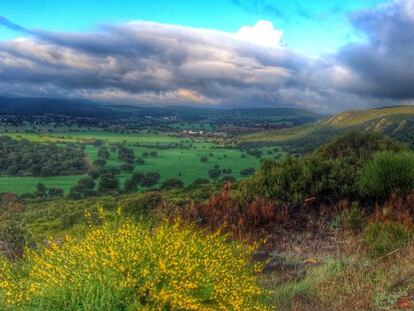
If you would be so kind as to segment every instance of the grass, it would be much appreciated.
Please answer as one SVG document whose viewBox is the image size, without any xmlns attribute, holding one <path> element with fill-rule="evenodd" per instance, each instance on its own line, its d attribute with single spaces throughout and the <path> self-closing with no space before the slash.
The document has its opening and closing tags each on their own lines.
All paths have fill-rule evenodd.
<svg viewBox="0 0 414 311">
<path fill-rule="evenodd" d="M 160 183 L 171 178 L 179 178 L 187 185 L 199 178 L 208 178 L 208 171 L 218 164 L 221 169 L 229 169 L 233 172 L 230 174 L 238 180 L 244 177 L 239 173 L 245 168 L 256 168 L 260 166 L 261 159 L 245 153 L 238 149 L 224 148 L 210 140 L 192 139 L 165 134 L 148 133 L 144 131 L 138 134 L 105 132 L 96 130 L 90 131 L 34 134 L 30 133 L 8 133 L 12 138 L 25 139 L 36 142 L 74 142 L 89 143 L 91 139 L 103 139 L 109 147 L 112 143 L 125 143 L 129 148 L 133 149 L 136 156 L 141 156 L 145 152 L 156 151 L 158 156 L 145 158 L 145 164 L 136 164 L 135 171 L 141 172 L 159 172 L 161 176 Z M 67 193 L 72 186 L 85 175 L 78 176 L 61 176 L 44 178 L 38 177 L 12 177 L 6 176 L 0 177 L 0 192 L 12 192 L 19 194 L 34 192 L 38 183 L 42 183 L 49 187 L 56 187 L 61 188 Z M 260 148 L 263 152 L 263 158 L 272 158 L 281 154 L 281 150 L 276 151 L 272 148 Z M 93 162 L 97 157 L 98 148 L 87 143 L 85 151 Z M 112 152 L 106 166 L 119 166 L 124 163 L 118 159 L 117 152 Z M 167 149 L 158 149 L 157 145 L 179 144 L 183 144 L 184 148 L 179 146 Z M 119 177 L 122 184 L 131 174 L 122 173 Z M 204 163 L 199 160 L 204 156 L 208 156 L 208 162 Z"/>
</svg>

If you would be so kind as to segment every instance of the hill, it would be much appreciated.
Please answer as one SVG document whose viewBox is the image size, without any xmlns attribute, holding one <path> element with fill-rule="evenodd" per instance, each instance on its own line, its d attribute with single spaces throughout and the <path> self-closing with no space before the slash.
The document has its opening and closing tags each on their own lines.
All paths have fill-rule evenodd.
<svg viewBox="0 0 414 311">
<path fill-rule="evenodd" d="M 320 119 L 320 115 L 303 109 L 285 108 L 258 108 L 228 109 L 181 106 L 151 107 L 128 105 L 114 105 L 98 103 L 84 100 L 49 98 L 28 98 L 0 97 L 0 115 L 40 115 L 51 114 L 82 118 L 110 119 L 114 120 L 119 119 L 142 118 L 150 117 L 155 118 L 175 117 L 180 120 L 187 121 L 198 121 L 208 119 L 239 120 L 253 120 L 258 119 L 281 120 L 290 121 L 294 124 L 301 124 L 314 121 Z"/>
<path fill-rule="evenodd" d="M 315 122 L 311 124 L 274 131 L 270 131 L 246 135 L 241 137 L 241 142 L 245 144 L 257 143 L 266 144 L 277 143 L 288 146 L 293 152 L 302 153 L 307 152 L 328 141 L 334 137 L 344 132 L 352 130 L 363 131 L 372 131 L 384 134 L 414 146 L 414 106 L 399 106 L 397 107 L 390 107 L 367 110 L 359 110 L 347 111 Z"/>
</svg>

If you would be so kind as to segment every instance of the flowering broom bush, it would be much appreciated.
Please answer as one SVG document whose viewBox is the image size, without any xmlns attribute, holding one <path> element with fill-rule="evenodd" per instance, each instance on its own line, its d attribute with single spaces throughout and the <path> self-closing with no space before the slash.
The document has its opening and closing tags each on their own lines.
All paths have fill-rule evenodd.
<svg viewBox="0 0 414 311">
<path fill-rule="evenodd" d="M 152 228 L 144 223 L 125 223 L 113 229 L 107 224 L 91 228 L 83 239 L 74 239 L 67 237 L 63 243 L 59 245 L 52 243 L 42 251 L 28 250 L 20 262 L 11 263 L 5 259 L 0 259 L 0 310 L 6 310 L 183 310 L 268 310 L 262 299 L 264 293 L 257 284 L 255 275 L 260 267 L 250 263 L 252 248 L 237 242 L 229 243 L 226 238 L 218 234 L 208 234 L 188 226 L 164 224 Z"/>
</svg>

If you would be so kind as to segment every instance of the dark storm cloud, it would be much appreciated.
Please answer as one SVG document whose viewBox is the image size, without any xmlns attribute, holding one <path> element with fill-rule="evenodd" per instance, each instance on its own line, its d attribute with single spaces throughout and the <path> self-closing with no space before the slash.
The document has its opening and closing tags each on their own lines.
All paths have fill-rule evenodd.
<svg viewBox="0 0 414 311">
<path fill-rule="evenodd" d="M 9 93 L 14 89 L 19 93 L 26 84 L 29 91 L 51 96 L 59 89 L 59 94 L 70 94 L 74 96 L 113 101 L 155 102 L 164 103 L 193 103 L 243 105 L 253 105 L 258 101 L 262 104 L 276 105 L 287 104 L 279 93 L 279 89 L 295 87 L 302 84 L 295 81 L 300 70 L 306 65 L 306 61 L 280 46 L 266 47 L 254 44 L 237 34 L 144 22 L 133 22 L 119 25 L 104 25 L 99 32 L 87 33 L 58 33 L 37 31 L 34 37 L 5 41 L 0 43 L 0 90 Z"/>
<path fill-rule="evenodd" d="M 345 46 L 338 53 L 317 59 L 310 59 L 292 52 L 279 44 L 281 32 L 274 29 L 270 23 L 262 22 L 253 27 L 245 27 L 239 33 L 231 33 L 146 22 L 133 22 L 114 25 L 103 25 L 98 31 L 86 33 L 72 33 L 37 31 L 28 30 L 3 18 L 0 23 L 25 33 L 24 38 L 0 42 L 0 94 L 11 94 L 23 96 L 47 96 L 72 97 L 106 101 L 142 104 L 187 104 L 241 106 L 293 106 L 328 112 L 333 112 L 347 109 L 408 103 L 414 99 L 414 0 L 396 1 L 374 9 L 352 13 L 351 19 L 356 28 L 367 36 L 367 40 Z"/>
<path fill-rule="evenodd" d="M 366 35 L 367 41 L 363 43 L 350 44 L 339 51 L 337 57 L 337 61 L 356 78 L 343 87 L 348 91 L 363 95 L 400 100 L 414 100 L 414 0 L 405 0 L 403 1 L 394 1 L 374 9 L 362 11 L 351 14 L 350 18 L 354 26 Z"/>
</svg>

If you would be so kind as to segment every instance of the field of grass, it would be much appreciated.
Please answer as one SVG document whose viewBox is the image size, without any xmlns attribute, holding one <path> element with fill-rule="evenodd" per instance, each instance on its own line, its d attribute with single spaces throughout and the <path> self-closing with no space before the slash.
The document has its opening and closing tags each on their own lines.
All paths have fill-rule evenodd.
<svg viewBox="0 0 414 311">
<path fill-rule="evenodd" d="M 130 148 L 134 150 L 135 156 L 141 156 L 145 152 L 157 151 L 157 156 L 144 158 L 145 164 L 136 164 L 134 172 L 158 172 L 161 176 L 160 183 L 170 178 L 177 178 L 182 180 L 186 186 L 198 178 L 208 178 L 208 171 L 217 165 L 222 169 L 229 169 L 233 172 L 229 174 L 237 179 L 242 178 L 240 171 L 247 168 L 256 168 L 260 166 L 261 159 L 237 149 L 225 148 L 211 141 L 199 139 L 191 139 L 174 135 L 149 133 L 145 131 L 138 134 L 127 134 L 98 131 L 79 132 L 47 133 L 40 134 L 26 133 L 8 133 L 9 136 L 19 139 L 26 139 L 37 142 L 75 142 L 88 143 L 92 139 L 100 139 L 105 141 L 108 147 L 115 143 L 125 143 Z M 39 177 L 12 177 L 6 176 L 0 177 L 0 192 L 14 192 L 18 194 L 34 192 L 38 183 L 42 183 L 49 187 L 63 188 L 66 194 L 72 186 L 85 175 L 79 176 L 63 176 L 43 178 Z M 283 158 L 282 152 L 277 147 L 259 149 L 263 152 L 263 158 Z M 88 144 L 85 151 L 92 162 L 97 158 L 98 147 Z M 118 159 L 117 151 L 111 153 L 110 157 L 107 161 L 107 166 L 119 166 L 124 163 Z M 119 177 L 122 184 L 131 174 L 122 173 Z M 157 147 L 176 144 L 168 149 L 161 149 Z M 209 159 L 204 164 L 200 159 L 205 156 Z"/>
</svg>

